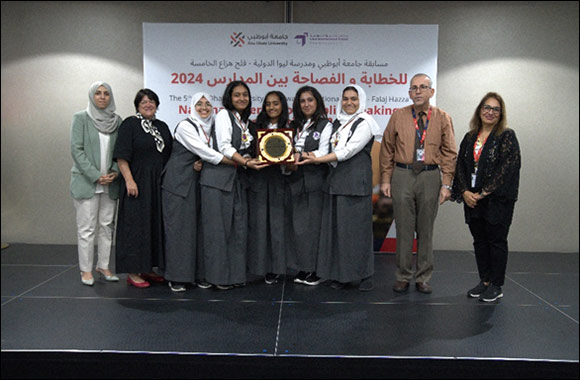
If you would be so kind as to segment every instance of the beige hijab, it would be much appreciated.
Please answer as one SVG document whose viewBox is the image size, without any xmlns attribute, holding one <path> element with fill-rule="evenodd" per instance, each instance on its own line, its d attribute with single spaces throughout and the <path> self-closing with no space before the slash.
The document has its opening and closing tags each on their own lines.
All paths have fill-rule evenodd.
<svg viewBox="0 0 580 380">
<path fill-rule="evenodd" d="M 112 90 L 109 84 L 101 81 L 97 81 L 92 84 L 89 90 L 89 102 L 86 110 L 94 125 L 99 132 L 109 134 L 116 131 L 121 122 L 121 117 L 114 112 L 116 108 Z M 94 100 L 94 96 L 97 90 L 101 86 L 106 88 L 110 94 L 110 101 L 108 105 L 104 110 L 97 107 Z"/>
</svg>

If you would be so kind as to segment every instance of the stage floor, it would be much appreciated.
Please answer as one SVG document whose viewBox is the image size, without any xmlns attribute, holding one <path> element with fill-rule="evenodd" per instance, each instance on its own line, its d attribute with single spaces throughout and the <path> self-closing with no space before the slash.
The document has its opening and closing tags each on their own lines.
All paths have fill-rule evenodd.
<svg viewBox="0 0 580 380">
<path fill-rule="evenodd" d="M 294 284 L 290 272 L 280 284 L 267 285 L 258 277 L 244 287 L 226 291 L 211 289 L 191 288 L 182 293 L 173 293 L 166 284 L 154 284 L 146 290 L 126 285 L 124 274 L 119 283 L 107 283 L 96 274 L 94 287 L 83 286 L 80 281 L 76 246 L 14 244 L 2 251 L 1 268 L 1 347 L 3 355 L 10 353 L 80 353 L 106 355 L 136 355 L 148 353 L 169 356 L 211 357 L 262 358 L 356 358 L 377 361 L 426 359 L 444 361 L 448 363 L 484 361 L 537 363 L 559 363 L 577 366 L 579 358 L 579 253 L 510 253 L 503 298 L 491 304 L 466 297 L 466 291 L 479 282 L 473 252 L 435 251 L 435 270 L 431 283 L 434 292 L 429 295 L 417 293 L 412 282 L 408 293 L 400 295 L 392 291 L 396 266 L 394 255 L 376 253 L 375 260 L 374 290 L 364 293 L 353 287 L 336 291 L 325 284 L 312 287 Z"/>
</svg>

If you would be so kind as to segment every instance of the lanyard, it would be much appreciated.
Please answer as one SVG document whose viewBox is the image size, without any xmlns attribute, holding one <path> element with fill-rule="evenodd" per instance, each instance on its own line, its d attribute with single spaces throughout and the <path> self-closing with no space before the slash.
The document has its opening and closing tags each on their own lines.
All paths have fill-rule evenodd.
<svg viewBox="0 0 580 380">
<path fill-rule="evenodd" d="M 311 121 L 309 124 L 304 127 L 303 128 L 298 134 L 296 138 L 296 142 L 299 142 L 301 137 L 302 137 L 302 134 L 308 130 L 308 128 L 314 124 L 314 121 Z"/>
<path fill-rule="evenodd" d="M 476 166 L 477 166 L 479 160 L 485 144 L 489 135 L 486 138 L 481 144 L 481 146 L 479 150 L 476 149 L 478 141 L 480 141 L 480 132 L 474 144 L 473 155 Z"/>
<path fill-rule="evenodd" d="M 244 133 L 246 132 L 248 127 L 245 125 L 244 124 L 240 118 L 239 119 L 238 114 L 237 112 L 233 112 L 234 117 L 235 117 L 238 122 L 240 127 Z"/>
<path fill-rule="evenodd" d="M 238 125 L 242 131 L 241 138 L 242 144 L 242 148 L 244 149 L 248 147 L 250 145 L 246 145 L 252 140 L 248 134 L 249 121 L 246 126 L 239 117 L 237 112 L 233 112 L 233 114 L 236 119 Z"/>
<path fill-rule="evenodd" d="M 208 147 L 211 147 L 211 137 L 207 135 L 207 134 L 204 129 L 203 126 L 198 127 L 200 128 L 205 136 L 205 137 Z"/>
<path fill-rule="evenodd" d="M 422 147 L 426 137 L 426 134 L 431 116 L 432 112 L 432 108 L 430 106 L 429 109 L 427 117 L 427 121 L 424 127 L 423 134 L 421 135 L 419 131 L 419 127 L 417 122 L 416 113 L 414 108 L 412 108 L 412 113 L 417 135 L 420 141 L 420 144 Z"/>
<path fill-rule="evenodd" d="M 361 113 L 357 113 L 346 123 L 342 126 L 338 128 L 336 132 L 335 133 L 334 131 L 332 144 L 335 149 L 338 144 L 341 136 L 341 132 L 346 129 L 347 126 L 357 119 L 357 118 L 360 114 Z"/>
</svg>

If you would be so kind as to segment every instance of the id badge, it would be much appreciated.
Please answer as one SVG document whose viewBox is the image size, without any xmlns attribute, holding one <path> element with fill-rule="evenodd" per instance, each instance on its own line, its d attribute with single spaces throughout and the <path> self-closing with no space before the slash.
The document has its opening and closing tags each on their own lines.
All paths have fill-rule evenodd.
<svg viewBox="0 0 580 380">
<path fill-rule="evenodd" d="M 471 176 L 471 187 L 474 188 L 476 183 L 477 174 L 473 173 Z"/>
<path fill-rule="evenodd" d="M 416 161 L 425 161 L 425 150 L 424 148 L 420 148 L 416 150 Z"/>
</svg>

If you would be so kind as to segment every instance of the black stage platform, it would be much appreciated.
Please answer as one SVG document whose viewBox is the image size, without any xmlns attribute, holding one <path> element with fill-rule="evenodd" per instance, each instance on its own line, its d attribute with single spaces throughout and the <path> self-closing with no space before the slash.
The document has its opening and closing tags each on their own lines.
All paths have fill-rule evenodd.
<svg viewBox="0 0 580 380">
<path fill-rule="evenodd" d="M 282 283 L 267 286 L 259 277 L 242 288 L 225 291 L 193 288 L 183 293 L 173 293 L 166 284 L 155 284 L 146 290 L 128 286 L 122 274 L 120 283 L 107 283 L 96 275 L 94 287 L 81 285 L 76 246 L 14 244 L 2 251 L 1 293 L 2 377 L 93 378 L 392 378 L 578 378 L 579 342 L 579 253 L 510 253 L 504 298 L 489 304 L 466 297 L 466 291 L 478 283 L 474 254 L 467 252 L 435 251 L 435 272 L 431 281 L 434 291 L 430 296 L 416 292 L 412 283 L 407 295 L 392 292 L 395 268 L 394 255 L 376 253 L 375 289 L 365 294 L 354 287 L 335 290 L 324 284 L 313 287 L 293 284 L 291 272 Z"/>
</svg>

